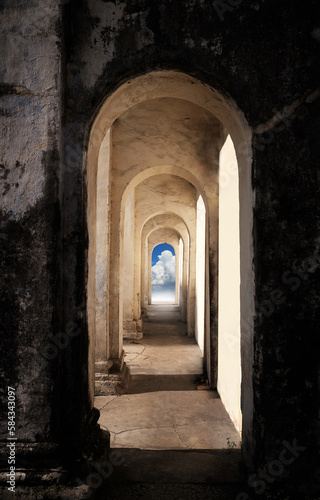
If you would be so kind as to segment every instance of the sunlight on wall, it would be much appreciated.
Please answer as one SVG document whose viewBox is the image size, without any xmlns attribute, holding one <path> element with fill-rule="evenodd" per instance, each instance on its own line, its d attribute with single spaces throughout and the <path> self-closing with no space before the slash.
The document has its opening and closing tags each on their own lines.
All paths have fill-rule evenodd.
<svg viewBox="0 0 320 500">
<path fill-rule="evenodd" d="M 231 138 L 229 135 L 220 153 L 219 194 L 219 284 L 218 335 L 219 339 L 218 346 L 218 391 L 223 402 L 238 430 L 241 431 L 242 419 L 240 402 L 241 386 L 240 328 L 240 251 L 239 228 L 239 188 L 237 159 Z"/>
<path fill-rule="evenodd" d="M 184 246 L 182 238 L 180 238 L 179 241 L 179 286 L 178 291 L 179 289 L 178 299 L 177 303 L 179 304 L 182 309 L 183 291 L 183 267 L 184 265 L 183 260 Z"/>
<path fill-rule="evenodd" d="M 200 195 L 197 202 L 196 240 L 196 303 L 195 326 L 195 334 L 197 342 L 203 353 L 204 350 L 204 329 L 205 297 L 205 246 L 206 240 L 205 235 L 206 221 L 206 211 L 202 196 Z"/>
</svg>

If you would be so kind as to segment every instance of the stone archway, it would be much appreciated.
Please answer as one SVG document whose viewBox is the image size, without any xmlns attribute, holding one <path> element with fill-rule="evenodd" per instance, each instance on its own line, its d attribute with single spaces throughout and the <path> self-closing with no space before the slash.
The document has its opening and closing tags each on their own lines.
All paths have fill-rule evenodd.
<svg viewBox="0 0 320 500">
<path fill-rule="evenodd" d="M 204 191 L 205 197 L 208 201 L 207 214 L 209 222 L 208 253 L 209 257 L 208 284 L 210 288 L 210 308 L 207 362 L 210 382 L 215 387 L 217 379 L 217 290 L 218 276 L 217 251 L 213 251 L 217 238 L 217 211 L 218 181 L 212 173 L 206 179 L 206 171 L 201 171 L 200 164 L 196 170 L 200 177 L 194 176 L 192 168 L 166 162 L 151 166 L 147 169 L 138 162 L 132 165 L 125 171 L 120 168 L 118 177 L 120 181 L 117 186 L 117 195 L 112 199 L 110 187 L 114 188 L 114 178 L 110 180 L 106 172 L 109 168 L 112 137 L 108 132 L 117 119 L 116 127 L 122 126 L 120 118 L 134 106 L 158 99 L 174 99 L 178 102 L 184 101 L 213 117 L 221 123 L 225 132 L 230 134 L 236 151 L 239 173 L 240 211 L 241 310 L 242 376 L 243 438 L 247 451 L 250 450 L 252 413 L 253 409 L 251 368 L 252 364 L 253 279 L 251 230 L 252 224 L 252 198 L 250 178 L 251 134 L 244 118 L 231 99 L 227 99 L 213 89 L 185 74 L 172 71 L 164 71 L 149 74 L 130 81 L 119 88 L 107 99 L 97 116 L 92 128 L 88 152 L 88 195 L 89 251 L 88 310 L 91 347 L 89 366 L 91 377 L 91 390 L 93 396 L 94 378 L 94 347 L 97 323 L 94 312 L 97 296 L 100 292 L 96 286 L 96 257 L 99 253 L 99 229 L 103 215 L 110 211 L 114 214 L 115 224 L 109 222 L 109 252 L 105 257 L 102 271 L 104 282 L 108 284 L 108 298 L 105 316 L 108 319 L 104 338 L 97 336 L 100 352 L 104 352 L 104 359 L 97 360 L 100 364 L 99 368 L 107 375 L 120 376 L 124 367 L 123 360 L 121 325 L 122 311 L 122 296 L 120 275 L 122 252 L 123 223 L 121 217 L 121 208 L 129 193 L 128 186 L 132 187 L 151 174 L 167 173 L 171 175 L 179 175 L 186 180 L 193 179 L 193 185 L 199 187 L 199 192 Z M 108 177 L 104 185 L 106 196 L 98 197 L 97 184 L 100 189 L 100 179 Z M 218 166 L 219 147 L 216 151 L 216 165 Z M 202 167 L 208 159 L 202 158 Z"/>
<path fill-rule="evenodd" d="M 142 229 L 140 237 L 141 243 L 141 307 L 142 315 L 146 316 L 146 308 L 148 304 L 148 246 L 147 241 L 152 232 L 162 228 L 170 228 L 175 230 L 181 239 L 183 244 L 183 252 L 180 252 L 182 259 L 183 268 L 181 273 L 183 286 L 180 293 L 181 301 L 181 307 L 182 321 L 186 323 L 190 329 L 188 334 L 192 335 L 191 326 L 193 324 L 194 308 L 192 307 L 191 298 L 193 296 L 194 282 L 193 278 L 194 274 L 193 269 L 191 269 L 189 245 L 190 237 L 190 233 L 186 224 L 183 219 L 176 214 L 175 213 L 158 213 L 147 219 Z"/>
<path fill-rule="evenodd" d="M 124 243 L 122 247 L 124 258 L 124 273 L 127 284 L 131 275 L 130 289 L 124 287 L 124 302 L 126 306 L 124 313 L 126 320 L 124 336 L 132 338 L 142 338 L 140 324 L 142 311 L 145 311 L 145 305 L 151 300 L 147 292 L 151 290 L 144 280 L 150 275 L 150 270 L 145 270 L 147 254 L 144 246 L 149 234 L 156 228 L 172 227 L 171 229 L 183 232 L 184 236 L 185 251 L 189 253 L 190 233 L 194 241 L 195 227 L 195 198 L 196 188 L 189 180 L 193 181 L 192 176 L 188 176 L 190 180 L 184 179 L 188 173 L 181 169 L 173 175 L 173 167 L 164 165 L 147 169 L 130 183 L 126 189 L 123 203 L 125 216 L 123 229 Z M 189 308 L 191 318 L 192 314 L 192 304 L 188 309 L 186 291 L 184 289 L 184 316 Z M 194 274 L 193 255 L 195 251 L 191 248 L 192 275 Z M 185 282 L 187 284 L 187 269 L 184 268 Z M 194 331 L 191 320 L 189 320 L 190 332 Z M 132 241 L 130 244 L 128 236 L 131 232 Z M 130 203 L 130 216 L 126 215 Z M 133 261 L 129 270 L 128 265 L 129 260 Z M 185 263 L 189 260 L 185 255 Z M 130 307 L 130 301 L 134 306 Z"/>
</svg>

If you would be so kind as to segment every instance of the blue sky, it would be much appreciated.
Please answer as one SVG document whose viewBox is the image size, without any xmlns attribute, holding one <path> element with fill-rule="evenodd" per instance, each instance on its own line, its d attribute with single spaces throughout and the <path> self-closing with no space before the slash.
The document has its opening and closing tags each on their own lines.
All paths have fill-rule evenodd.
<svg viewBox="0 0 320 500">
<path fill-rule="evenodd" d="M 173 247 L 167 244 L 160 244 L 154 248 L 152 255 L 152 300 L 157 301 L 174 302 L 175 294 L 175 253 Z"/>
<path fill-rule="evenodd" d="M 162 244 L 160 244 L 155 247 L 152 253 L 152 266 L 154 266 L 157 262 L 159 257 L 164 250 L 168 250 L 171 251 L 171 252 L 174 257 L 175 253 L 173 248 L 171 245 L 164 243 Z"/>
</svg>

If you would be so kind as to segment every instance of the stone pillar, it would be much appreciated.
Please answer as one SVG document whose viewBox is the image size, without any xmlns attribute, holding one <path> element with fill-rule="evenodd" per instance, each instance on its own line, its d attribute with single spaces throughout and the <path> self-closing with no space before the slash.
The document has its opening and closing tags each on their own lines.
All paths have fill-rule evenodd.
<svg viewBox="0 0 320 500">
<path fill-rule="evenodd" d="M 188 283 L 188 259 L 189 249 L 186 241 L 182 243 L 183 251 L 183 267 L 182 288 L 182 320 L 185 324 L 187 321 L 187 305 Z"/>
<path fill-rule="evenodd" d="M 188 305 L 187 309 L 188 313 L 188 337 L 194 337 L 195 333 L 195 279 L 196 257 L 195 232 L 195 228 L 193 228 L 192 234 L 190 238 L 189 255 L 189 275 L 188 298 Z"/>
<path fill-rule="evenodd" d="M 145 321 L 147 318 L 148 294 L 148 262 L 147 258 L 148 252 L 148 240 L 146 239 L 146 240 L 141 242 L 141 263 L 142 273 L 141 278 L 142 300 L 142 315 Z"/>
<path fill-rule="evenodd" d="M 128 339 L 143 339 L 141 312 L 140 299 L 140 263 L 141 259 L 140 254 L 140 234 L 136 226 L 135 207 L 135 189 L 131 193 L 127 198 L 125 210 L 124 233 L 124 284 L 123 288 L 124 292 L 124 305 L 123 338 Z"/>
<path fill-rule="evenodd" d="M 218 239 L 218 198 L 208 198 L 208 215 L 207 219 L 208 223 L 208 261 L 209 295 L 208 312 L 210 320 L 210 330 L 206 332 L 205 351 L 205 366 L 211 387 L 215 388 L 217 384 L 218 345 L 218 247 L 217 243 Z"/>
<path fill-rule="evenodd" d="M 111 150 L 110 146 L 111 132 L 109 128 L 102 142 L 98 155 L 98 162 L 96 204 L 96 245 L 95 252 L 90 253 L 92 260 L 89 264 L 94 268 L 95 278 L 95 288 L 89 291 L 89 327 L 95 335 L 95 373 L 106 373 L 113 363 L 109 359 L 109 323 L 107 319 L 109 315 L 108 287 L 109 277 L 110 250 L 109 247 L 109 186 L 110 156 Z"/>
<path fill-rule="evenodd" d="M 182 257 L 180 250 L 179 244 L 175 244 L 177 245 L 173 245 L 175 253 L 175 299 L 175 303 L 181 307 L 181 303 L 180 286 L 180 260 Z"/>
<path fill-rule="evenodd" d="M 153 248 L 151 248 L 151 247 L 148 239 L 147 262 L 147 280 L 148 300 L 148 304 L 151 305 L 152 303 L 152 268 L 151 270 L 152 254 Z"/>
<path fill-rule="evenodd" d="M 121 198 L 115 187 L 114 179 L 112 179 L 109 192 L 110 200 L 110 236 L 109 240 L 110 256 L 108 294 L 109 315 L 107 319 L 108 323 L 109 339 L 109 357 L 103 371 L 97 372 L 95 378 L 96 395 L 113 394 L 122 394 L 126 392 L 128 387 L 130 375 L 129 369 L 124 361 L 123 338 L 123 262 L 124 258 L 123 253 L 124 221 L 122 220 L 121 207 Z"/>
<path fill-rule="evenodd" d="M 126 201 L 124 220 L 124 242 L 123 247 L 124 257 L 123 262 L 124 266 L 123 273 L 123 338 L 128 339 L 142 339 L 142 322 L 139 313 L 139 308 L 138 298 L 139 294 L 138 283 L 138 275 L 139 270 L 137 264 L 140 255 L 139 248 L 139 235 L 136 234 L 135 219 L 135 192 L 133 189 Z"/>
</svg>

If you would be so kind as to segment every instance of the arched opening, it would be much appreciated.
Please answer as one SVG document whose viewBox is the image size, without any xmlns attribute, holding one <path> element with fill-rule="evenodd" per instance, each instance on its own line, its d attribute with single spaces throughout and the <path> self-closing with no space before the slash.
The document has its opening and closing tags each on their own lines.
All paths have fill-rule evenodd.
<svg viewBox="0 0 320 500">
<path fill-rule="evenodd" d="M 151 304 L 177 304 L 176 295 L 176 289 L 177 285 L 176 272 L 179 268 L 176 262 L 176 254 L 173 246 L 166 243 L 159 243 L 154 248 L 152 252 L 151 263 Z"/>
<path fill-rule="evenodd" d="M 196 315 L 196 322 L 195 333 L 198 344 L 203 353 L 204 352 L 205 340 L 205 312 L 206 314 L 205 299 L 206 257 L 206 211 L 204 202 L 201 194 L 198 198 L 196 206 L 196 269 Z"/>
<path fill-rule="evenodd" d="M 169 187 L 173 177 L 182 179 L 186 183 L 181 193 L 193 190 L 190 212 L 195 211 L 187 225 L 189 231 L 186 312 L 188 319 L 188 334 L 194 334 L 198 323 L 198 333 L 203 330 L 204 365 L 211 388 L 218 384 L 218 312 L 219 274 L 218 270 L 219 210 L 219 156 L 228 133 L 233 141 L 239 172 L 240 215 L 240 270 L 241 280 L 240 299 L 241 365 L 244 450 L 249 460 L 251 439 L 251 423 L 253 407 L 251 370 L 252 358 L 253 285 L 251 230 L 252 220 L 252 197 L 250 179 L 250 130 L 244 118 L 233 102 L 197 80 L 185 74 L 172 71 L 164 71 L 139 77 L 118 88 L 102 106 L 92 128 L 88 152 L 89 283 L 88 288 L 88 308 L 91 343 L 91 387 L 94 394 L 94 361 L 100 377 L 101 386 L 110 387 L 112 377 L 113 390 L 124 388 L 127 375 L 123 351 L 124 289 L 133 288 L 132 301 L 133 321 L 140 321 L 143 307 L 141 253 L 145 241 L 140 240 L 141 231 L 146 219 L 134 228 L 135 247 L 132 287 L 125 287 L 124 270 L 127 263 L 124 249 L 126 220 L 125 207 L 128 202 L 138 204 L 137 189 L 152 189 L 152 182 L 164 182 L 157 177 L 164 175 Z M 99 234 L 103 214 L 108 214 L 108 249 L 103 248 Z M 107 298 L 103 314 L 105 326 L 100 329 L 100 321 L 96 312 L 96 304 L 100 304 L 104 292 Z M 154 205 L 146 218 L 161 211 L 160 205 Z M 200 259 L 199 246 L 204 246 L 204 267 Z M 174 211 L 170 204 L 162 208 L 165 214 Z M 203 199 L 203 207 L 197 211 L 198 199 Z M 150 121 L 149 114 L 157 115 L 157 120 Z M 185 210 L 175 213 L 183 218 Z M 198 310 L 195 322 L 198 287 Z M 146 180 L 153 177 L 153 181 L 144 184 Z M 94 343 L 98 347 L 95 354 L 93 348 Z M 100 282 L 96 277 L 100 269 Z M 105 195 L 99 194 L 100 186 Z M 197 238 L 198 242 L 198 267 L 197 262 Z M 104 179 L 103 188 L 99 181 Z M 176 209 L 182 206 L 176 202 Z M 180 285 L 183 291 L 185 281 Z"/>
<path fill-rule="evenodd" d="M 118 271 L 124 275 L 119 284 L 123 300 L 123 338 L 142 338 L 142 326 L 141 319 L 147 308 L 152 302 L 151 267 L 152 249 L 161 241 L 167 241 L 174 247 L 178 263 L 182 258 L 183 272 L 181 279 L 182 293 L 180 301 L 179 292 L 179 287 L 175 287 L 175 303 L 179 309 L 183 321 L 187 322 L 189 335 L 194 335 L 195 327 L 194 321 L 195 265 L 195 242 L 196 208 L 197 180 L 183 170 L 174 169 L 174 176 L 172 166 L 163 165 L 147 168 L 135 177 L 126 187 L 121 202 L 120 218 L 121 232 L 120 240 L 121 246 L 122 265 Z M 182 255 L 180 257 L 180 236 L 184 242 Z M 179 267 L 176 266 L 176 282 L 178 282 Z M 125 151 L 125 146 L 121 146 L 121 152 Z M 189 284 L 189 274 L 192 278 Z"/>
<path fill-rule="evenodd" d="M 241 333 L 240 315 L 241 311 L 240 294 L 240 263 L 239 194 L 239 180 L 236 153 L 230 136 L 228 136 L 220 152 L 219 185 L 219 292 L 218 319 L 218 391 L 237 429 L 241 432 L 242 424 L 241 397 Z"/>
<path fill-rule="evenodd" d="M 176 262 L 179 261 L 179 269 L 176 268 L 176 278 L 179 288 L 176 287 L 176 301 L 175 310 L 179 309 L 180 320 L 185 323 L 192 336 L 191 328 L 193 321 L 193 311 L 187 308 L 188 302 L 191 291 L 188 285 L 189 279 L 190 249 L 189 250 L 190 233 L 185 221 L 179 216 L 172 212 L 160 212 L 148 217 L 144 224 L 140 234 L 141 248 L 141 312 L 143 317 L 146 318 L 148 309 L 150 309 L 151 297 L 150 291 L 151 289 L 151 269 L 150 264 L 152 251 L 159 241 L 170 241 L 177 250 L 178 260 L 176 257 Z"/>
</svg>

